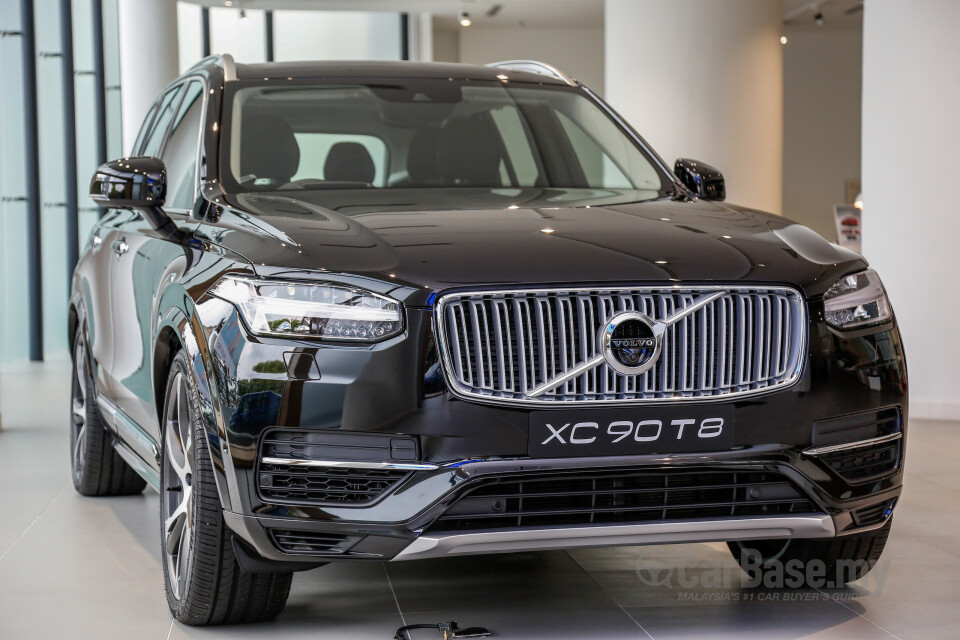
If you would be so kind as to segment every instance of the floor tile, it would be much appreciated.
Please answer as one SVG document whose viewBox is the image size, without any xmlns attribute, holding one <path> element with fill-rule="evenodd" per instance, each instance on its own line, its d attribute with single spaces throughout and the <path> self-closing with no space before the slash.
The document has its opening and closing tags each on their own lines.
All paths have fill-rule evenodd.
<svg viewBox="0 0 960 640">
<path fill-rule="evenodd" d="M 39 638 L 237 638 L 388 639 L 402 623 L 434 623 L 447 620 L 488 627 L 502 638 L 825 638 L 956 639 L 960 635 L 960 473 L 953 455 L 960 446 L 960 423 L 912 421 L 908 440 L 905 487 L 885 554 L 872 574 L 849 588 L 830 591 L 763 592 L 743 589 L 740 572 L 723 543 L 671 545 L 478 556 L 396 563 L 334 564 L 295 576 L 287 608 L 274 623 L 242 627 L 192 628 L 171 622 L 163 592 L 158 537 L 158 495 L 151 491 L 125 498 L 85 498 L 74 493 L 69 474 L 66 402 L 37 402 L 35 398 L 66 398 L 70 370 L 65 362 L 4 368 L 0 381 L 4 428 L 0 433 L 0 639 Z M 432 632 L 419 632 L 413 639 L 440 637 Z"/>
</svg>

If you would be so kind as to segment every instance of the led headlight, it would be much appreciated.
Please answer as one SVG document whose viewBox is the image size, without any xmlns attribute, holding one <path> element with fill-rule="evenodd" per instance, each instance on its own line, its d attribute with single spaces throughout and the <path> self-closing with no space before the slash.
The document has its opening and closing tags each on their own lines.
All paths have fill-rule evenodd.
<svg viewBox="0 0 960 640">
<path fill-rule="evenodd" d="M 871 269 L 843 277 L 834 283 L 824 295 L 825 316 L 828 324 L 841 329 L 847 329 L 886 322 L 892 318 L 890 306 L 880 279 L 876 272 Z"/>
<path fill-rule="evenodd" d="M 331 283 L 312 284 L 249 279 L 240 277 L 225 276 L 210 290 L 211 294 L 231 302 L 237 307 L 250 330 L 260 335 L 374 342 L 399 334 L 403 329 L 401 303 L 371 292 Z"/>
</svg>

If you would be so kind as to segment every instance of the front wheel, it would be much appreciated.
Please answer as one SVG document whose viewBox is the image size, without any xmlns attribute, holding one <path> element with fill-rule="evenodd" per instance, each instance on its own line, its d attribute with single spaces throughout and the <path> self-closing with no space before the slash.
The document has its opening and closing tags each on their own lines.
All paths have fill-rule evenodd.
<svg viewBox="0 0 960 640">
<path fill-rule="evenodd" d="M 191 625 L 206 625 L 271 621 L 282 611 L 289 593 L 292 573 L 250 574 L 243 571 L 236 560 L 232 543 L 232 534 L 225 524 L 195 393 L 185 356 L 181 350 L 174 358 L 169 375 L 164 404 L 161 477 L 161 535 L 166 595 L 171 612 L 179 622 Z"/>
<path fill-rule="evenodd" d="M 110 434 L 106 430 L 97 403 L 88 357 L 87 345 L 82 328 L 74 338 L 73 353 L 73 371 L 71 388 L 70 442 L 72 478 L 76 492 L 86 496 L 111 496 L 139 494 L 147 484 L 122 458 L 113 447 Z"/>
<path fill-rule="evenodd" d="M 886 524 L 873 531 L 829 539 L 804 539 L 764 540 L 741 542 L 728 542 L 728 547 L 743 571 L 747 574 L 750 586 L 763 586 L 769 588 L 838 588 L 849 582 L 859 580 L 872 570 L 878 561 L 889 536 L 892 520 L 888 520 Z"/>
</svg>

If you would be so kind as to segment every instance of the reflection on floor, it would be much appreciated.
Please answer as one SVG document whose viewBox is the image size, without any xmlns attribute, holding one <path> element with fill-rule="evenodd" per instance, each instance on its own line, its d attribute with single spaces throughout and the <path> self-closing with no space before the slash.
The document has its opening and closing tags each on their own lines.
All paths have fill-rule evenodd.
<svg viewBox="0 0 960 640">
<path fill-rule="evenodd" d="M 288 606 L 275 623 L 241 628 L 194 629 L 171 622 L 163 595 L 159 551 L 157 495 L 151 491 L 129 498 L 89 499 L 76 495 L 69 481 L 67 431 L 68 367 L 62 363 L 4 369 L 0 374 L 3 426 L 0 432 L 0 638 L 106 638 L 267 637 L 389 640 L 400 625 L 456 619 L 464 626 L 484 625 L 501 638 L 545 639 L 584 638 L 959 638 L 960 630 L 960 472 L 954 458 L 960 447 L 960 424 L 913 421 L 909 440 L 907 488 L 897 512 L 892 537 L 879 568 L 860 584 L 837 592 L 752 592 L 740 589 L 740 575 L 723 545 L 709 544 L 550 552 L 385 564 L 333 565 L 296 576 Z M 440 637 L 427 630 L 414 638 Z"/>
</svg>

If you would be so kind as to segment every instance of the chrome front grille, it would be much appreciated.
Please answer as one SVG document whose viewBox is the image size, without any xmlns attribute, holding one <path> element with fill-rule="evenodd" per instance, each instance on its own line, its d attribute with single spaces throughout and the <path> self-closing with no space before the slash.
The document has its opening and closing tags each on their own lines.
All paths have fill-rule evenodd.
<svg viewBox="0 0 960 640">
<path fill-rule="evenodd" d="M 799 293 L 789 288 L 732 287 L 595 289 L 473 292 L 443 296 L 436 309 L 437 330 L 448 382 L 456 395 L 495 402 L 532 404 L 677 401 L 756 393 L 793 383 L 800 375 L 806 334 L 805 306 Z M 613 316 L 624 311 L 638 311 L 660 321 L 718 290 L 726 294 L 668 327 L 664 333 L 660 357 L 651 370 L 638 375 L 620 374 L 604 362 L 533 398 L 530 393 L 539 386 L 598 356 L 599 329 Z"/>
</svg>

